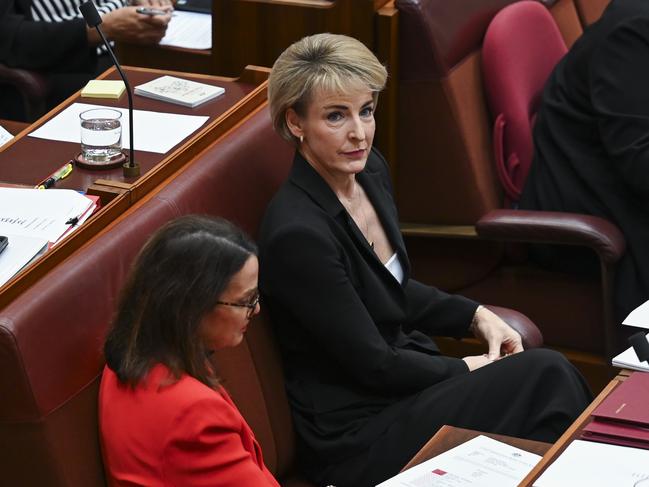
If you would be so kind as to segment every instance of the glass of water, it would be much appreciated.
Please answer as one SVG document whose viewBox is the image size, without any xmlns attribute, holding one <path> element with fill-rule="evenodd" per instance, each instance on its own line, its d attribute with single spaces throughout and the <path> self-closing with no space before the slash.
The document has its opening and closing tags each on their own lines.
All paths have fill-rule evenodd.
<svg viewBox="0 0 649 487">
<path fill-rule="evenodd" d="M 80 113 L 81 129 L 81 145 L 82 155 L 86 163 L 90 163 L 103 164 L 122 157 L 122 132 L 121 119 L 122 113 L 118 110 L 102 108 L 88 110 Z"/>
</svg>

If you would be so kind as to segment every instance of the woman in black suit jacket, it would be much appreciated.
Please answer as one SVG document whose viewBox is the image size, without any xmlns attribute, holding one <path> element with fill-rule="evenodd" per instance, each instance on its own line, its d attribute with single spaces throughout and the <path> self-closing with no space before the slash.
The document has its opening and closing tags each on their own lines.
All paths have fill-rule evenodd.
<svg viewBox="0 0 649 487">
<path fill-rule="evenodd" d="M 550 441 L 556 439 L 589 402 L 590 394 L 581 376 L 561 355 L 544 349 L 521 353 L 521 337 L 498 317 L 469 299 L 447 294 L 409 278 L 410 271 L 407 253 L 399 229 L 387 163 L 372 145 L 374 130 L 373 111 L 386 78 L 385 69 L 362 43 L 344 36 L 322 34 L 303 39 L 287 49 L 275 63 L 269 84 L 271 112 L 276 129 L 297 147 L 291 175 L 269 206 L 261 228 L 261 289 L 275 326 L 285 362 L 287 387 L 305 471 L 317 484 L 333 483 L 340 487 L 373 485 L 396 473 L 443 424 Z M 489 354 L 461 359 L 443 356 L 428 335 L 461 336 L 470 330 L 489 344 Z"/>
</svg>

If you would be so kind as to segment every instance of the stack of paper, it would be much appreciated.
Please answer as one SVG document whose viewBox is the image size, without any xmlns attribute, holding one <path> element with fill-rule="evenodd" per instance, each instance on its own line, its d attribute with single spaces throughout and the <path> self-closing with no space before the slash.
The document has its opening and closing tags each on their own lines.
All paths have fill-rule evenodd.
<svg viewBox="0 0 649 487">
<path fill-rule="evenodd" d="M 0 254 L 0 287 L 9 280 L 25 266 L 47 249 L 48 241 L 42 238 L 31 237 L 10 234 L 6 235 L 8 239 L 8 244 L 4 251 Z"/>
<path fill-rule="evenodd" d="M 439 487 L 462 486 L 485 487 L 516 487 L 540 460 L 540 456 L 503 443 L 481 435 L 444 453 L 413 467 L 378 485 L 377 487 Z"/>
<path fill-rule="evenodd" d="M 119 80 L 90 80 L 81 91 L 81 97 L 98 98 L 117 99 L 125 92 L 125 85 L 123 81 Z"/>
<path fill-rule="evenodd" d="M 134 129 L 135 149 L 159 153 L 165 153 L 193 133 L 205 123 L 209 117 L 138 110 L 134 110 Z M 92 108 L 109 108 L 121 111 L 122 133 L 122 143 L 124 148 L 129 148 L 129 134 L 130 130 L 128 112 L 127 108 L 121 108 L 79 103 L 74 103 L 28 135 L 33 137 L 70 142 L 80 143 L 79 113 Z"/>
<path fill-rule="evenodd" d="M 0 234 L 8 237 L 8 246 L 0 256 L 0 285 L 8 280 L 50 244 L 55 245 L 87 219 L 97 206 L 97 198 L 87 197 L 73 190 L 57 189 L 44 190 L 0 187 Z"/>
<path fill-rule="evenodd" d="M 166 75 L 141 85 L 135 87 L 134 93 L 143 96 L 163 101 L 174 103 L 192 108 L 208 101 L 224 93 L 224 88 L 174 77 Z"/>
</svg>

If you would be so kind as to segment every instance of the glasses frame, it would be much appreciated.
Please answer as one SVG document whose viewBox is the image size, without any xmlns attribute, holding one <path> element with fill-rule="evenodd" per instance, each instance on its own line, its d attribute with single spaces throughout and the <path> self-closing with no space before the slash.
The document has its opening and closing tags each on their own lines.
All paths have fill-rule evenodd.
<svg viewBox="0 0 649 487">
<path fill-rule="evenodd" d="M 260 295 L 256 295 L 253 301 L 249 303 L 239 303 L 223 301 L 217 301 L 216 304 L 234 307 L 243 308 L 248 308 L 246 315 L 246 319 L 251 319 L 253 315 L 256 308 L 260 301 Z"/>
</svg>

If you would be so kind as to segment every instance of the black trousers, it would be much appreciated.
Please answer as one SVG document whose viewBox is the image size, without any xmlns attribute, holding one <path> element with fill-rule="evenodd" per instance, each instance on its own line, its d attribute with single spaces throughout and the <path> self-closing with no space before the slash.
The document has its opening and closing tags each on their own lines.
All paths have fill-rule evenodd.
<svg viewBox="0 0 649 487">
<path fill-rule="evenodd" d="M 447 425 L 554 443 L 592 400 L 592 394 L 580 373 L 559 353 L 544 349 L 535 349 L 507 357 L 475 371 L 434 385 L 407 399 L 406 413 L 395 418 L 377 441 L 357 455 L 339 464 L 326 466 L 312 477 L 318 485 L 335 485 L 339 487 L 372 487 L 397 473 L 443 425 Z"/>
</svg>

